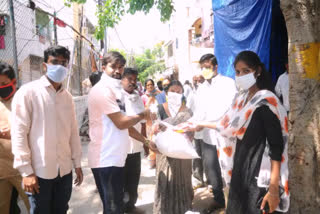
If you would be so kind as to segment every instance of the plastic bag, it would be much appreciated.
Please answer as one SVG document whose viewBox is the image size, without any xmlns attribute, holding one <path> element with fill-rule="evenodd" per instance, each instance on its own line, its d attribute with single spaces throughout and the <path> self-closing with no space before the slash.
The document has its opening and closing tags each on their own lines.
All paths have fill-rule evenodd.
<svg viewBox="0 0 320 214">
<path fill-rule="evenodd" d="M 155 143 L 158 149 L 162 154 L 172 158 L 183 159 L 191 159 L 200 158 L 198 155 L 191 142 L 187 135 L 183 133 L 178 133 L 169 128 L 168 128 L 163 132 L 159 132 L 154 138 Z"/>
</svg>

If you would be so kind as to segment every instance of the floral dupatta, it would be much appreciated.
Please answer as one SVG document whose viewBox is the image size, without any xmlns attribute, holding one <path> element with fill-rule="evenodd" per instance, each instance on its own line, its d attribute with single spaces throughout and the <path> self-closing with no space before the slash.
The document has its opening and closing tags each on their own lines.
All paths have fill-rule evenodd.
<svg viewBox="0 0 320 214">
<path fill-rule="evenodd" d="M 246 104 L 248 93 L 239 94 L 235 99 L 232 106 L 222 119 L 218 122 L 216 130 L 227 139 L 218 146 L 217 150 L 223 177 L 228 185 L 231 179 L 233 164 L 233 159 L 236 146 L 237 138 L 241 140 L 244 136 L 247 128 L 250 123 L 253 113 L 257 108 L 264 105 L 268 106 L 273 113 L 277 116 L 281 123 L 284 146 L 284 150 L 282 156 L 279 188 L 284 191 L 280 198 L 280 203 L 276 210 L 282 212 L 286 212 L 289 207 L 289 197 L 290 197 L 288 185 L 288 155 L 287 151 L 288 147 L 288 122 L 287 113 L 283 106 L 280 103 L 279 99 L 271 92 L 267 90 L 258 91 Z M 266 146 L 263 156 L 257 181 L 257 185 L 260 187 L 268 188 L 270 179 L 271 169 L 271 160 L 268 155 L 269 147 Z"/>
</svg>

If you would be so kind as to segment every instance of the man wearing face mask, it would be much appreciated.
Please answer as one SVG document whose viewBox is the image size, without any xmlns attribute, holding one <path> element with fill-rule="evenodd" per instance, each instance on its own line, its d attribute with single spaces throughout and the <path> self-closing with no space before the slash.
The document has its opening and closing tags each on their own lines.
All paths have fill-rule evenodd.
<svg viewBox="0 0 320 214">
<path fill-rule="evenodd" d="M 217 74 L 218 64 L 216 57 L 212 54 L 206 54 L 201 57 L 200 62 L 203 77 L 206 81 L 198 88 L 197 95 L 195 115 L 191 120 L 198 121 L 202 120 L 207 121 L 215 121 L 222 117 L 231 105 L 237 91 L 235 85 L 234 81 L 230 78 Z M 219 163 L 216 146 L 224 139 L 218 132 L 207 129 L 203 129 L 200 136 L 196 136 L 201 139 L 199 143 L 201 147 L 201 156 L 203 160 L 204 169 L 207 179 L 209 185 L 212 186 L 212 191 L 214 196 L 214 200 L 209 211 L 212 211 L 216 209 L 225 207 L 225 200 L 223 190 L 223 185 L 220 166 Z"/>
<path fill-rule="evenodd" d="M 99 193 L 103 206 L 103 213 L 107 214 L 111 213 L 120 214 L 124 213 L 124 168 L 130 144 L 129 136 L 142 143 L 156 152 L 155 144 L 150 141 L 139 133 L 133 126 L 149 117 L 149 110 L 145 111 L 129 116 L 125 114 L 126 108 L 123 93 L 121 86 L 121 78 L 124 71 L 124 66 L 126 62 L 125 58 L 118 52 L 111 51 L 103 58 L 102 63 L 104 67 L 104 71 L 99 82 L 91 89 L 88 100 L 90 136 L 91 141 L 88 150 L 88 164 L 92 171 Z M 111 199 L 114 203 L 114 206 L 111 206 Z"/>
<path fill-rule="evenodd" d="M 0 61 L 0 202 L 1 200 L 0 207 L 1 213 L 7 214 L 12 213 L 17 213 L 18 210 L 20 210 L 17 203 L 18 195 L 22 198 L 27 208 L 29 207 L 28 199 L 21 186 L 22 178 L 18 170 L 13 168 L 13 156 L 11 152 L 11 136 L 10 131 L 11 127 L 10 121 L 11 105 L 13 97 L 16 91 L 16 84 L 15 73 L 12 67 L 6 63 Z"/>
<path fill-rule="evenodd" d="M 77 187 L 82 183 L 83 177 L 81 166 L 81 147 L 73 99 L 71 94 L 65 90 L 62 84 L 67 75 L 67 67 L 70 57 L 70 53 L 65 47 L 59 46 L 52 46 L 44 51 L 44 59 L 43 68 L 46 74 L 39 79 L 22 86 L 15 96 L 12 103 L 12 125 L 11 129 L 12 141 L 12 151 L 14 155 L 14 167 L 18 169 L 23 178 L 22 182 L 23 187 L 28 195 L 31 207 L 30 213 L 67 213 L 68 207 L 68 203 L 70 199 L 72 190 L 72 168 L 75 168 L 76 178 L 74 183 Z"/>
</svg>

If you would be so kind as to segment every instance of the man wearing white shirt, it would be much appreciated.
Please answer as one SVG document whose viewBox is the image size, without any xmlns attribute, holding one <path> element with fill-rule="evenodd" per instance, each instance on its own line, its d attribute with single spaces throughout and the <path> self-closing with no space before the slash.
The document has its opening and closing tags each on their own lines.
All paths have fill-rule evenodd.
<svg viewBox="0 0 320 214">
<path fill-rule="evenodd" d="M 138 186 L 140 177 L 141 169 L 141 153 L 144 149 L 148 153 L 148 148 L 143 146 L 140 142 L 130 137 L 130 142 L 128 155 L 126 159 L 124 170 L 125 170 L 124 182 L 125 202 L 125 212 L 130 212 L 139 213 L 139 210 L 135 206 L 138 196 Z M 144 111 L 144 105 L 139 93 L 135 90 L 137 82 L 138 71 L 132 68 L 125 68 L 121 81 L 123 89 L 125 108 L 126 115 L 131 116 L 139 114 Z M 146 138 L 146 126 L 145 121 L 141 121 L 133 127 L 140 132 Z"/>
<path fill-rule="evenodd" d="M 155 145 L 146 138 L 141 135 L 133 126 L 145 119 L 149 116 L 149 111 L 143 111 L 138 114 L 130 116 L 125 114 L 125 107 L 124 98 L 121 85 L 121 79 L 126 61 L 119 52 L 111 51 L 103 58 L 102 63 L 104 67 L 104 71 L 99 82 L 91 89 L 88 99 L 89 119 L 89 131 L 91 141 L 88 150 L 88 165 L 92 170 L 94 177 L 103 205 L 103 214 L 124 214 L 124 208 L 123 198 L 124 194 L 124 168 L 130 144 L 129 136 L 143 143 L 151 149 L 156 150 Z M 111 203 L 113 199 L 114 207 Z"/>
<path fill-rule="evenodd" d="M 72 190 L 72 168 L 75 168 L 77 178 L 74 183 L 79 186 L 82 182 L 83 178 L 81 167 L 81 147 L 78 127 L 77 124 L 74 103 L 71 94 L 65 90 L 62 84 L 67 75 L 67 67 L 70 57 L 70 53 L 65 47 L 59 46 L 53 46 L 44 51 L 44 59 L 43 68 L 47 73 L 39 79 L 22 86 L 13 99 L 12 108 L 12 125 L 11 129 L 12 143 L 12 151 L 14 155 L 14 167 L 18 169 L 23 178 L 22 184 L 29 198 L 31 208 L 30 209 L 31 214 L 46 213 L 51 214 L 55 213 L 59 214 L 63 214 L 67 213 L 68 207 L 68 203 L 70 199 Z"/>
<path fill-rule="evenodd" d="M 201 142 L 203 142 L 203 138 L 202 131 L 200 131 L 195 133 L 194 138 L 194 146 L 200 158 L 194 159 L 192 161 L 192 165 L 193 177 L 194 177 L 199 181 L 194 188 L 195 189 L 199 188 L 204 186 L 204 179 L 203 175 L 204 175 L 203 163 L 201 147 Z M 197 103 L 198 99 L 199 101 L 198 90 L 202 84 L 205 80 L 202 75 L 198 74 L 193 77 L 193 104 L 191 109 L 194 114 L 199 114 L 199 113 L 195 111 L 200 110 L 201 110 L 201 104 Z"/>
<path fill-rule="evenodd" d="M 283 105 L 287 111 L 288 113 L 290 109 L 289 98 L 289 83 L 288 68 L 288 64 L 286 64 L 287 71 L 282 74 L 279 78 L 276 85 L 275 90 L 276 93 L 279 98 L 282 97 Z"/>
<path fill-rule="evenodd" d="M 216 57 L 212 54 L 206 54 L 201 57 L 200 64 L 202 70 L 202 74 L 206 81 L 198 88 L 196 106 L 196 111 L 194 120 L 203 121 L 214 121 L 220 119 L 229 108 L 231 105 L 237 90 L 233 79 L 217 74 L 218 64 Z M 214 201 L 210 209 L 213 210 L 220 208 L 225 207 L 225 200 L 223 190 L 223 185 L 220 166 L 219 163 L 216 146 L 219 142 L 225 140 L 222 136 L 214 130 L 204 129 L 202 132 L 202 142 L 200 142 L 205 173 L 210 186 L 211 184 L 214 197 Z"/>
<path fill-rule="evenodd" d="M 193 76 L 193 88 L 194 92 L 199 88 L 197 87 L 205 81 L 204 77 L 200 74 L 196 74 L 198 75 Z"/>
</svg>

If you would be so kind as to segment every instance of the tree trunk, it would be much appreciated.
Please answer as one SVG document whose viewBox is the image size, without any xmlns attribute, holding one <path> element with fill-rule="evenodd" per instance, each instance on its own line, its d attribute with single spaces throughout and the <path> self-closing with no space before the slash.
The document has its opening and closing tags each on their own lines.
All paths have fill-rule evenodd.
<svg viewBox="0 0 320 214">
<path fill-rule="evenodd" d="M 290 123 L 289 158 L 289 163 L 290 177 L 289 183 L 291 194 L 291 201 L 290 214 L 313 214 L 320 213 L 320 73 L 320 0 L 281 0 L 281 6 L 287 24 L 289 43 L 289 68 L 290 90 L 290 101 L 291 109 L 289 119 Z"/>
</svg>

